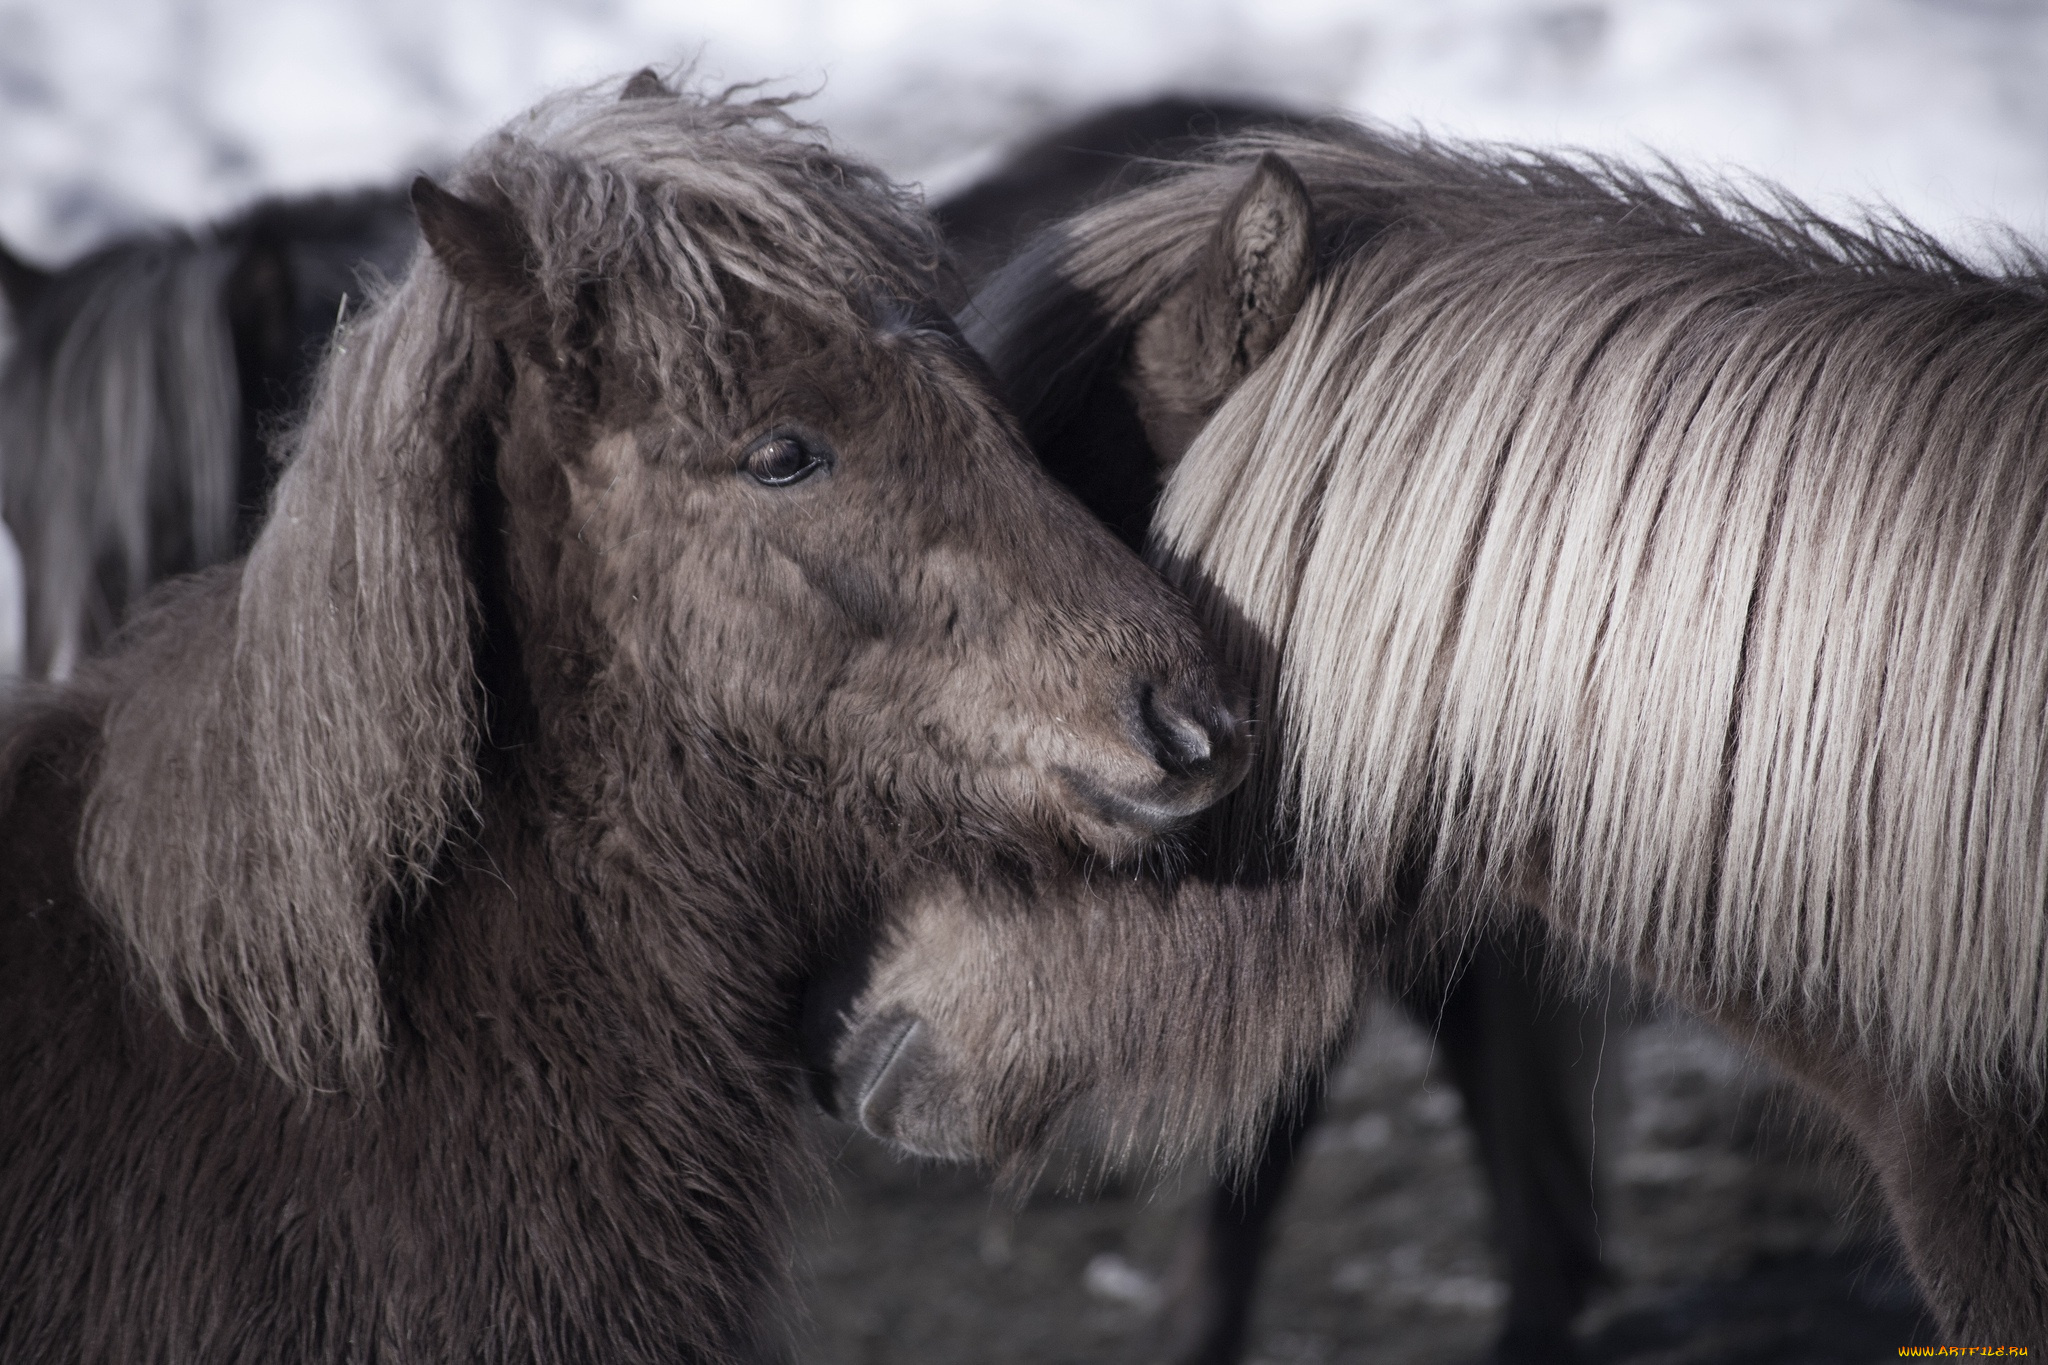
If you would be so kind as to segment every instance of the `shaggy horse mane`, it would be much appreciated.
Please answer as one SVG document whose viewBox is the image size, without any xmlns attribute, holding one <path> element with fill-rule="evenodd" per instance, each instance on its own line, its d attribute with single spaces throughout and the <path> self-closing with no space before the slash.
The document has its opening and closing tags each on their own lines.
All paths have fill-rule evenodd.
<svg viewBox="0 0 2048 1365">
<path fill-rule="evenodd" d="M 464 828 L 477 797 L 481 693 L 471 636 L 479 629 L 470 488 L 488 473 L 490 431 L 508 382 L 501 347 L 437 260 L 422 249 L 409 274 L 338 335 L 249 559 L 174 589 L 126 630 L 124 649 L 83 671 L 76 703 L 102 715 L 81 847 L 83 881 L 145 984 L 180 1020 L 194 1017 L 296 1085 L 364 1084 L 378 1073 L 384 1025 L 375 958 L 380 916 L 426 893 L 447 840 Z M 526 234 L 530 273 L 549 306 L 552 346 L 638 362 L 626 378 L 661 394 L 689 384 L 707 401 L 733 383 L 749 291 L 789 301 L 826 325 L 926 291 L 940 253 L 930 229 L 880 174 L 806 138 L 777 100 L 636 95 L 632 85 L 556 97 L 485 142 L 455 173 L 456 190 L 510 213 Z"/>
<path fill-rule="evenodd" d="M 1234 138 L 1204 161 L 1053 230 L 983 293 L 969 335 L 994 338 L 995 369 L 1031 385 L 1013 396 L 1035 440 L 1058 430 L 1142 320 L 1182 281 L 1252 161 L 1275 151 L 1299 172 L 1317 211 L 1319 274 L 1286 339 L 1212 418 L 1169 481 L 1155 522 L 1155 550 L 1207 603 L 1252 667 L 1270 737 L 1258 809 L 1287 811 L 1312 875 L 1351 894 L 1380 899 L 1420 856 L 1446 928 L 1537 887 L 1582 945 L 1687 997 L 1854 1038 L 1911 1084 L 2040 1084 L 2048 1043 L 2048 295 L 2041 260 L 2016 247 L 2005 270 L 1981 271 L 1894 219 L 1843 227 L 1778 193 L 1744 196 L 1599 160 L 1457 146 L 1334 125 Z"/>
</svg>

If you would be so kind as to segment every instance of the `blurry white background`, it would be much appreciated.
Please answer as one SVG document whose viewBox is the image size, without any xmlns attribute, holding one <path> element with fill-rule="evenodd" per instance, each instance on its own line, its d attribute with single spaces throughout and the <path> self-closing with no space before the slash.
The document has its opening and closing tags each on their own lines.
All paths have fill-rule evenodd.
<svg viewBox="0 0 2048 1365">
<path fill-rule="evenodd" d="M 1170 90 L 1258 95 L 1461 135 L 1669 156 L 1691 169 L 1768 176 L 1836 211 L 1883 200 L 1956 242 L 1982 248 L 1994 223 L 2048 242 L 2048 5 L 2028 0 L 1010 0 L 0 0 L 0 237 L 30 257 L 55 263 L 124 227 L 222 214 L 261 193 L 379 182 L 439 163 L 547 90 L 648 64 L 695 60 L 705 82 L 773 79 L 782 89 L 819 89 L 809 111 L 846 144 L 940 193 L 1009 144 L 1101 102 Z"/>
</svg>

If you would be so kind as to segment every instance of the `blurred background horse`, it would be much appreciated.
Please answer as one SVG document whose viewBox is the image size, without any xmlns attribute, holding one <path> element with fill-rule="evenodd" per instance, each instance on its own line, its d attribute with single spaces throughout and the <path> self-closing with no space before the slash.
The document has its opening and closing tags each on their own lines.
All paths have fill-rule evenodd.
<svg viewBox="0 0 2048 1365">
<path fill-rule="evenodd" d="M 139 232 L 104 245 L 58 270 L 39 270 L 0 245 L 0 275 L 12 340 L 0 378 L 0 509 L 21 553 L 23 665 L 31 676 L 63 678 L 103 642 L 149 585 L 245 551 L 277 472 L 270 448 L 303 406 L 311 376 L 350 296 L 360 305 L 374 280 L 396 276 L 417 239 L 409 209 L 398 191 L 363 192 L 267 200 L 209 228 Z"/>
</svg>

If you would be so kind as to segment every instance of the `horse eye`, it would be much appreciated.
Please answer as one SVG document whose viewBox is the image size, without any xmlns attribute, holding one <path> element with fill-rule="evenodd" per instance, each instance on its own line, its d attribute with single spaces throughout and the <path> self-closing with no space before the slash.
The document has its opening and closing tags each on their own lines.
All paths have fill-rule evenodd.
<svg viewBox="0 0 2048 1365">
<path fill-rule="evenodd" d="M 830 464 L 829 454 L 817 449 L 798 435 L 782 432 L 759 438 L 745 453 L 742 466 L 747 474 L 765 486 L 777 487 L 795 484 Z"/>
</svg>

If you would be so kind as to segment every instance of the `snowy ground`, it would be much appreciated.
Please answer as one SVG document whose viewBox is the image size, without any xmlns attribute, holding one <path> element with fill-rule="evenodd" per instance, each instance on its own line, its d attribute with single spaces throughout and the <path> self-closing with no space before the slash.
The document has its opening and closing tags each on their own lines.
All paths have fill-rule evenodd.
<svg viewBox="0 0 2048 1365">
<path fill-rule="evenodd" d="M 647 64 L 696 59 L 705 77 L 821 88 L 814 115 L 894 172 L 941 189 L 1044 123 L 1109 99 L 1177 89 L 1256 94 L 1473 136 L 1667 154 L 1690 166 L 1770 176 L 1836 209 L 1853 199 L 1884 199 L 1948 235 L 1971 236 L 1988 220 L 2048 240 L 2048 7 L 2028 0 L 1038 0 L 742 0 L 721 5 L 653 0 L 0 0 L 0 237 L 41 259 L 62 259 L 122 226 L 219 214 L 262 192 L 382 180 L 440 162 L 548 89 Z"/>
</svg>

